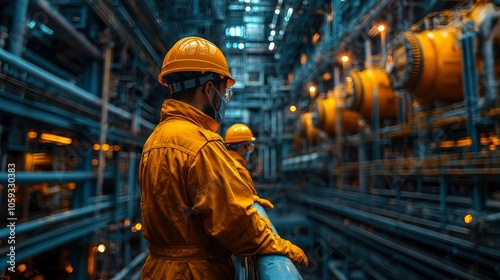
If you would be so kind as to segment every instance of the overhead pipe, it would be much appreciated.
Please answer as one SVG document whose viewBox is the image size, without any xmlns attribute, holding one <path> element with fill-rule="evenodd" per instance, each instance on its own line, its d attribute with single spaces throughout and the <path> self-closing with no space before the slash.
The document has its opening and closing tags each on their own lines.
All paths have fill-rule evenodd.
<svg viewBox="0 0 500 280">
<path fill-rule="evenodd" d="M 485 109 L 496 106 L 497 98 L 497 82 L 495 76 L 495 66 L 493 46 L 493 39 L 499 28 L 500 24 L 495 22 L 500 18 L 500 13 L 496 12 L 487 14 L 480 24 L 479 31 L 483 39 L 483 59 L 484 57 L 483 66 L 483 73 L 485 80 L 485 96 L 478 101 L 480 109 Z"/>
<path fill-rule="evenodd" d="M 16 239 L 16 250 L 15 254 L 16 258 L 16 262 L 20 262 L 26 259 L 43 253 L 63 245 L 90 235 L 100 229 L 104 228 L 113 221 L 111 213 L 108 213 L 98 218 L 94 217 L 90 217 L 84 220 L 78 220 L 73 223 L 49 229 L 43 232 L 29 236 L 29 238 L 22 240 L 20 238 Z M 6 269 L 9 264 L 8 247 L 4 247 L 0 249 L 0 271 Z M 17 224 L 16 226 L 16 235 L 17 233 Z"/>
<path fill-rule="evenodd" d="M 23 49 L 24 37 L 25 34 L 27 17 L 26 16 L 29 4 L 29 0 L 18 0 L 16 2 L 13 20 L 10 35 L 10 48 L 9 50 L 13 53 L 18 56 L 20 55 Z"/>
<path fill-rule="evenodd" d="M 47 25 L 54 30 L 58 37 L 69 45 L 88 57 L 95 60 L 100 60 L 102 55 L 101 54 L 101 50 L 93 44 L 81 33 L 62 15 L 58 12 L 56 8 L 52 7 L 50 3 L 46 0 L 30 0 L 31 4 L 42 11 L 47 14 L 50 19 L 50 23 Z"/>
<path fill-rule="evenodd" d="M 158 16 L 153 14 L 153 10 L 151 6 L 151 1 L 141 1 L 140 5 L 137 5 L 136 0 L 134 0 L 129 2 L 137 16 L 148 31 L 149 34 L 151 39 L 155 41 L 158 48 L 162 53 L 166 53 L 166 49 L 162 42 L 161 41 L 158 36 L 151 38 L 152 35 L 156 34 L 155 29 L 154 27 L 151 27 L 150 22 L 147 20 L 153 18 L 155 22 L 158 17 Z M 146 16 L 142 11 L 143 9 L 150 13 Z"/>
<path fill-rule="evenodd" d="M 21 171 L 16 171 L 16 183 L 23 184 L 30 184 L 44 182 L 44 183 L 59 182 L 78 182 L 91 180 L 95 179 L 97 175 L 92 171 L 59 171 L 56 170 L 52 171 L 31 172 Z M 0 177 L 8 178 L 8 172 L 0 172 Z M 107 172 L 105 177 L 109 179 L 112 174 L 113 173 Z"/>
<path fill-rule="evenodd" d="M 106 20 L 111 18 L 115 19 L 108 22 L 110 28 L 114 31 L 119 34 L 123 41 L 129 42 L 132 49 L 137 56 L 142 53 L 144 49 L 137 37 L 130 32 L 131 26 L 125 26 L 117 19 L 121 17 L 115 14 L 115 10 L 107 6 L 103 1 L 91 0 L 84 0 L 94 11 L 101 19 Z M 149 53 L 153 56 L 147 56 L 142 59 L 146 61 L 144 71 L 146 73 L 148 73 L 154 76 L 158 75 L 157 70 L 157 62 L 160 61 L 158 55 Z M 125 19 L 129 24 L 132 20 L 127 14 Z M 170 32 L 166 32 L 167 36 L 171 36 Z M 125 16 L 122 13 L 121 16 Z M 121 6 L 119 5 L 117 9 Z M 148 48 L 149 51 L 151 48 Z"/>
<path fill-rule="evenodd" d="M 74 97 L 80 98 L 84 101 L 90 102 L 96 105 L 101 105 L 102 101 L 100 98 L 85 90 L 52 74 L 37 66 L 2 49 L 0 49 L 0 60 L 28 73 L 43 80 L 48 83 L 57 87 L 72 95 Z M 108 108 L 110 112 L 115 114 L 122 118 L 130 120 L 132 116 L 131 113 L 120 108 L 110 104 Z"/>
<path fill-rule="evenodd" d="M 106 142 L 107 131 L 108 127 L 109 99 L 109 93 L 111 74 L 111 65 L 113 46 L 114 45 L 111 41 L 109 37 L 105 38 L 107 40 L 105 48 L 104 57 L 103 76 L 102 83 L 102 95 L 101 110 L 100 127 L 100 131 L 99 144 L 103 146 Z M 100 200 L 103 187 L 104 177 L 104 173 L 106 165 L 105 155 L 103 149 L 99 149 L 98 158 L 98 168 L 96 184 L 96 194 Z M 95 213 L 98 217 L 100 213 L 97 209 Z"/>
<path fill-rule="evenodd" d="M 365 41 L 365 68 L 371 68 L 372 66 L 372 51 L 371 42 L 369 38 L 366 38 Z"/>
<path fill-rule="evenodd" d="M 135 17 L 131 17 L 123 5 L 119 4 L 114 6 L 118 12 L 119 12 L 122 17 L 128 24 L 129 31 L 132 30 L 135 35 L 138 40 L 144 47 L 150 55 L 154 60 L 155 61 L 161 61 L 161 59 L 158 55 L 157 53 L 141 31 L 138 27 L 134 20 Z"/>
<path fill-rule="evenodd" d="M 80 218 L 86 215 L 91 214 L 97 209 L 101 210 L 103 209 L 110 208 L 113 204 L 109 201 L 105 201 L 98 203 L 93 203 L 89 205 L 76 209 L 65 211 L 61 213 L 49 215 L 38 219 L 20 223 L 16 225 L 16 234 L 23 234 L 28 233 L 39 228 L 61 222 L 68 221 L 73 219 Z M 8 236 L 9 228 L 2 228 L 0 231 L 0 236 Z"/>
</svg>

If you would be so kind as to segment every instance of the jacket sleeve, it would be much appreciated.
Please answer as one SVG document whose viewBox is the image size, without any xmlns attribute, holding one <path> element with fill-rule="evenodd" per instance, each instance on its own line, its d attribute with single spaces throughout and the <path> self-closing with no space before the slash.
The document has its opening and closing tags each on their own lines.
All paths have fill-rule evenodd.
<svg viewBox="0 0 500 280">
<path fill-rule="evenodd" d="M 289 255 L 293 244 L 273 233 L 265 219 L 257 213 L 256 209 L 252 208 L 253 200 L 253 193 L 238 173 L 235 166 L 221 141 L 211 141 L 201 149 L 188 173 L 188 187 L 192 196 L 193 205 L 192 211 L 200 215 L 207 233 L 214 237 L 220 244 L 237 256 L 250 256 L 260 254 L 278 254 Z"/>
</svg>

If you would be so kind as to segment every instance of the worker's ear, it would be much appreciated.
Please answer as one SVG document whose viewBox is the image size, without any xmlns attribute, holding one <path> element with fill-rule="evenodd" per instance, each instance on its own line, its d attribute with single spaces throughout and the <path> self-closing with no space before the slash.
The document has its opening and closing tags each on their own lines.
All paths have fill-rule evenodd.
<svg viewBox="0 0 500 280">
<path fill-rule="evenodd" d="M 207 95 L 207 97 L 210 97 L 212 93 L 211 92 L 210 90 L 213 85 L 212 81 L 209 81 L 203 85 L 202 90 L 203 94 Z"/>
</svg>

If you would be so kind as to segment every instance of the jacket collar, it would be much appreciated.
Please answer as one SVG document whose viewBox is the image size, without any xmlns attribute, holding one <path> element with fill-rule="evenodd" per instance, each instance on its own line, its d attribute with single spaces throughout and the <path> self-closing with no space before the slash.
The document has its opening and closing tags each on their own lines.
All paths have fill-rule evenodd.
<svg viewBox="0 0 500 280">
<path fill-rule="evenodd" d="M 193 123 L 199 126 L 209 130 L 215 133 L 219 128 L 219 124 L 212 118 L 208 116 L 193 106 L 181 101 L 176 100 L 172 99 L 166 99 L 162 106 L 161 113 L 161 117 L 160 121 L 162 122 L 168 119 L 183 119 Z"/>
<path fill-rule="evenodd" d="M 229 154 L 236 160 L 241 164 L 244 166 L 246 166 L 247 162 L 237 151 L 233 150 L 228 150 Z"/>
</svg>

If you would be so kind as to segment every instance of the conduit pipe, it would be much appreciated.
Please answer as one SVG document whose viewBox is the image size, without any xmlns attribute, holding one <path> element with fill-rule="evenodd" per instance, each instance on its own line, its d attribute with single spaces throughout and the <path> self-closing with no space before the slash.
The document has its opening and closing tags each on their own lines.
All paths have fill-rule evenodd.
<svg viewBox="0 0 500 280">
<path fill-rule="evenodd" d="M 91 234 L 100 229 L 106 228 L 107 225 L 112 222 L 112 215 L 109 213 L 100 218 L 92 217 L 83 220 L 79 220 L 72 223 L 59 226 L 33 235 L 26 239 L 21 240 L 18 236 L 16 240 L 16 250 L 15 254 L 17 262 L 20 262 L 31 257 L 41 254 L 50 250 L 71 242 L 75 240 L 81 239 L 90 234 Z M 6 269 L 9 264 L 9 259 L 7 247 L 0 248 L 0 270 Z M 17 233 L 17 224 L 16 226 L 16 235 Z"/>
<path fill-rule="evenodd" d="M 150 40 L 147 40 L 145 36 L 142 32 L 138 25 L 136 23 L 134 19 L 136 17 L 131 17 L 125 8 L 122 4 L 118 4 L 113 6 L 118 11 L 121 16 L 128 24 L 127 28 L 129 29 L 129 32 L 132 31 L 138 41 L 147 51 L 154 60 L 155 61 L 161 61 L 161 59 L 150 43 Z M 140 17 L 141 16 L 137 14 L 134 16 L 138 16 Z M 134 12 L 138 13 L 138 11 Z"/>
<path fill-rule="evenodd" d="M 96 209 L 100 210 L 104 209 L 111 208 L 112 204 L 110 201 L 104 201 L 99 203 L 95 203 L 76 209 L 71 210 L 56 214 L 49 215 L 39 219 L 24 222 L 16 225 L 16 234 L 23 234 L 28 233 L 34 230 L 61 222 L 68 221 L 73 219 L 80 218 L 86 215 L 93 214 Z M 0 229 L 0 236 L 8 236 L 10 230 L 8 227 Z"/>
<path fill-rule="evenodd" d="M 30 0 L 31 4 L 42 11 L 47 14 L 50 19 L 50 23 L 47 25 L 54 30 L 55 34 L 62 40 L 72 47 L 91 59 L 97 60 L 101 60 L 101 50 L 94 45 L 82 34 L 76 30 L 72 24 L 53 7 L 45 0 Z"/>
<path fill-rule="evenodd" d="M 85 181 L 92 180 L 96 178 L 96 173 L 92 171 L 59 171 L 56 170 L 52 171 L 31 172 L 21 171 L 16 171 L 16 183 L 21 184 L 31 184 L 43 182 L 46 183 L 56 182 L 60 183 L 65 182 L 80 182 Z M 3 178 L 8 178 L 8 172 L 1 172 L 0 176 L 6 176 Z M 113 174 L 109 173 L 106 177 L 109 177 Z"/>
<path fill-rule="evenodd" d="M 100 98 L 87 91 L 86 91 L 72 83 L 70 83 L 48 72 L 37 66 L 2 49 L 0 49 L 0 60 L 28 73 L 29 74 L 39 78 L 50 84 L 59 88 L 70 94 L 74 97 L 78 98 L 96 105 L 101 105 L 102 101 Z M 108 108 L 110 112 L 115 114 L 122 118 L 129 120 L 132 118 L 131 113 L 113 105 L 109 104 Z"/>
<path fill-rule="evenodd" d="M 26 16 L 28 8 L 29 0 L 17 0 L 15 7 L 15 9 L 12 26 L 10 34 L 10 51 L 16 55 L 20 55 L 22 51 L 23 47 L 23 43 L 26 27 L 25 29 L 26 23 Z"/>
<path fill-rule="evenodd" d="M 493 46 L 493 39 L 498 30 L 500 25 L 495 23 L 500 17 L 500 12 L 488 13 L 480 24 L 479 31 L 483 38 L 483 59 L 484 57 L 483 66 L 483 73 L 485 80 L 485 96 L 479 100 L 479 108 L 484 109 L 489 108 L 494 106 L 498 98 L 497 95 L 497 82 L 495 76 L 495 66 Z"/>
</svg>

